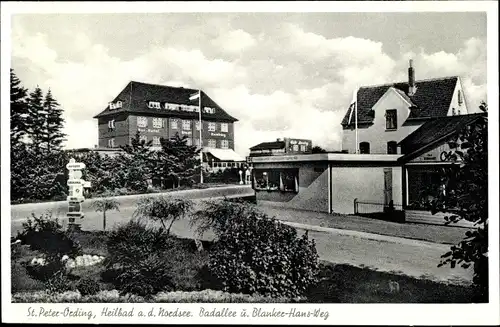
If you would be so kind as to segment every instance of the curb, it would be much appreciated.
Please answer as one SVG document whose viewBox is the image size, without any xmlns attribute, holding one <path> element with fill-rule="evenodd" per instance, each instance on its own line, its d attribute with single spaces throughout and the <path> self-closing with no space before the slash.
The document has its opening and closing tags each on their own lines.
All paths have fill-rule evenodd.
<svg viewBox="0 0 500 327">
<path fill-rule="evenodd" d="M 451 247 L 447 244 L 437 243 L 412 239 L 397 237 L 365 232 L 341 229 L 330 228 L 312 225 L 301 224 L 287 221 L 279 220 L 281 223 L 300 229 L 312 231 L 355 237 L 369 240 L 373 240 L 377 241 L 408 245 L 420 247 L 440 248 L 446 251 Z"/>
</svg>

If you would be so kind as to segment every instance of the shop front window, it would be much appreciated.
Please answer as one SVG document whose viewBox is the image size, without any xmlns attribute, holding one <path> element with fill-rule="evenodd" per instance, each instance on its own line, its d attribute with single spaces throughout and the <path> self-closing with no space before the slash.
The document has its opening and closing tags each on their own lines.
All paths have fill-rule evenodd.
<svg viewBox="0 0 500 327">
<path fill-rule="evenodd" d="M 253 169 L 253 188 L 256 190 L 260 190 L 284 192 L 298 192 L 298 169 L 269 169 L 265 170 L 257 169 Z"/>
</svg>

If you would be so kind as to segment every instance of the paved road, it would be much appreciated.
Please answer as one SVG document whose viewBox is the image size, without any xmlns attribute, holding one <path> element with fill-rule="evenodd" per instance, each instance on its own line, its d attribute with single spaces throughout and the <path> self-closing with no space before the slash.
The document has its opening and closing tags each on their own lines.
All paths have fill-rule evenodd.
<svg viewBox="0 0 500 327">
<path fill-rule="evenodd" d="M 300 234 L 309 229 L 309 236 L 316 241 L 317 249 L 321 259 L 335 263 L 349 264 L 383 271 L 400 273 L 415 277 L 424 277 L 432 280 L 457 283 L 469 283 L 472 279 L 472 269 L 466 270 L 459 268 L 451 269 L 447 267 L 437 268 L 440 256 L 449 249 L 449 245 L 394 237 L 389 238 L 374 234 L 329 228 L 323 228 L 316 226 L 298 225 L 291 222 L 285 222 L 299 229 Z M 120 202 L 120 212 L 110 211 L 107 215 L 107 224 L 108 228 L 127 222 L 132 216 L 137 198 L 121 197 Z M 227 196 L 231 192 L 239 192 L 244 195 L 249 189 L 235 187 L 233 190 L 226 190 L 199 192 L 182 191 L 185 196 L 193 199 L 196 209 L 203 209 L 202 200 L 221 198 L 221 194 Z M 13 217 L 11 230 L 13 234 L 20 229 L 22 223 L 30 209 L 39 212 L 36 205 L 24 205 L 24 207 L 12 206 Z M 81 220 L 83 230 L 102 230 L 102 214 L 87 210 L 86 217 Z M 190 238 L 195 234 L 187 219 L 176 222 L 172 227 L 172 232 L 178 236 Z M 209 232 L 204 235 L 203 239 L 213 239 L 213 233 Z M 67 225 L 64 219 L 62 225 Z"/>
<path fill-rule="evenodd" d="M 120 212 L 110 210 L 107 214 L 107 226 L 110 227 L 117 223 L 122 223 L 128 221 L 136 208 L 137 201 L 141 198 L 161 195 L 175 197 L 180 197 L 193 200 L 228 197 L 251 196 L 254 192 L 249 185 L 232 185 L 206 189 L 197 189 L 167 192 L 135 195 L 119 196 L 114 197 L 119 203 Z M 67 201 L 23 204 L 11 206 L 11 232 L 14 236 L 18 230 L 22 229 L 22 224 L 33 212 L 38 216 L 45 213 L 51 213 L 53 217 L 60 217 L 61 224 L 66 228 L 67 220 L 65 216 L 67 209 Z M 90 206 L 95 199 L 89 199 L 82 203 L 82 209 L 85 214 L 85 218 L 81 220 L 82 228 L 92 230 L 102 228 L 102 214 L 94 211 Z"/>
</svg>

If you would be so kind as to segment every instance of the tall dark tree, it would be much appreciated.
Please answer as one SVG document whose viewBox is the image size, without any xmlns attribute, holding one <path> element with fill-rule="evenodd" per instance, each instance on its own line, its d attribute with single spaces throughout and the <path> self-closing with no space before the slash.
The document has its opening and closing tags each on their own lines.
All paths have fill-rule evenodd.
<svg viewBox="0 0 500 327">
<path fill-rule="evenodd" d="M 45 135 L 45 142 L 46 148 L 48 152 L 61 150 L 62 143 L 65 139 L 65 135 L 62 131 L 64 126 L 63 110 L 58 103 L 53 97 L 50 88 L 46 94 L 45 99 L 43 105 L 47 114 L 46 122 Z"/>
<path fill-rule="evenodd" d="M 179 187 L 183 183 L 188 183 L 196 173 L 200 163 L 199 160 L 199 149 L 194 145 L 187 145 L 187 136 L 182 137 L 177 133 L 170 139 L 161 139 L 162 149 L 160 155 L 169 164 L 167 176 L 174 181 L 174 186 Z"/>
<path fill-rule="evenodd" d="M 122 169 L 119 169 L 126 175 L 122 177 L 127 181 L 125 187 L 130 188 L 136 191 L 145 191 L 148 186 L 148 181 L 151 180 L 155 162 L 154 158 L 155 154 L 151 149 L 152 140 L 147 141 L 141 138 L 140 133 L 138 131 L 133 139 L 132 137 L 131 143 L 120 147 L 125 153 L 118 156 L 118 160 Z"/>
<path fill-rule="evenodd" d="M 28 126 L 27 121 L 29 112 L 26 100 L 28 90 L 21 85 L 21 82 L 15 74 L 13 68 L 10 71 L 10 116 L 11 114 L 10 123 L 11 121 L 10 131 L 11 145 L 12 149 L 21 142 L 23 138 L 28 132 Z"/>
<path fill-rule="evenodd" d="M 35 153 L 41 153 L 42 149 L 44 146 L 44 138 L 46 134 L 47 118 L 47 114 L 44 107 L 44 102 L 42 90 L 37 86 L 34 91 L 30 93 L 28 100 L 28 107 L 29 113 L 27 121 L 28 127 L 28 134 L 31 141 L 32 147 Z"/>
</svg>

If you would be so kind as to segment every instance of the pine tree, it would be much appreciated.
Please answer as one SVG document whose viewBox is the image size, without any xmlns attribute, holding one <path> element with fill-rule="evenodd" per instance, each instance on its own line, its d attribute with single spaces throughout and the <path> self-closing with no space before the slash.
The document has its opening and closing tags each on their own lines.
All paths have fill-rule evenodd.
<svg viewBox="0 0 500 327">
<path fill-rule="evenodd" d="M 61 150 L 62 142 L 66 139 L 63 137 L 67 136 L 62 132 L 64 122 L 64 118 L 62 116 L 63 110 L 57 102 L 53 97 L 50 88 L 45 97 L 44 103 L 43 105 L 47 114 L 45 136 L 45 142 L 46 148 L 48 152 Z"/>
<path fill-rule="evenodd" d="M 155 161 L 154 158 L 154 151 L 151 150 L 152 140 L 146 141 L 140 138 L 140 134 L 138 131 L 133 139 L 132 137 L 131 143 L 120 147 L 125 151 L 125 154 L 118 156 L 122 170 L 126 172 L 126 187 L 138 191 L 145 191 L 148 186 L 148 180 L 151 179 Z"/>
<path fill-rule="evenodd" d="M 34 91 L 30 93 L 28 100 L 28 105 L 29 113 L 27 121 L 28 125 L 28 134 L 31 141 L 32 147 L 36 153 L 41 153 L 42 148 L 44 144 L 44 137 L 46 134 L 47 118 L 47 114 L 44 107 L 43 102 L 43 94 L 41 89 L 37 86 Z"/>
<path fill-rule="evenodd" d="M 10 107 L 11 121 L 10 133 L 11 139 L 11 148 L 13 149 L 22 142 L 23 138 L 28 132 L 28 126 L 27 122 L 28 116 L 28 106 L 26 101 L 27 95 L 28 90 L 21 86 L 21 82 L 16 75 L 12 68 L 10 71 L 10 97 L 11 109 Z"/>
<path fill-rule="evenodd" d="M 199 161 L 198 157 L 200 149 L 197 149 L 197 146 L 193 145 L 187 145 L 187 136 L 181 137 L 177 132 L 173 138 L 166 140 L 161 139 L 162 149 L 162 154 L 168 158 L 168 162 L 170 166 L 168 176 L 174 180 L 177 187 L 181 186 L 181 182 L 187 181 L 195 175 L 197 165 L 199 165 Z"/>
</svg>

